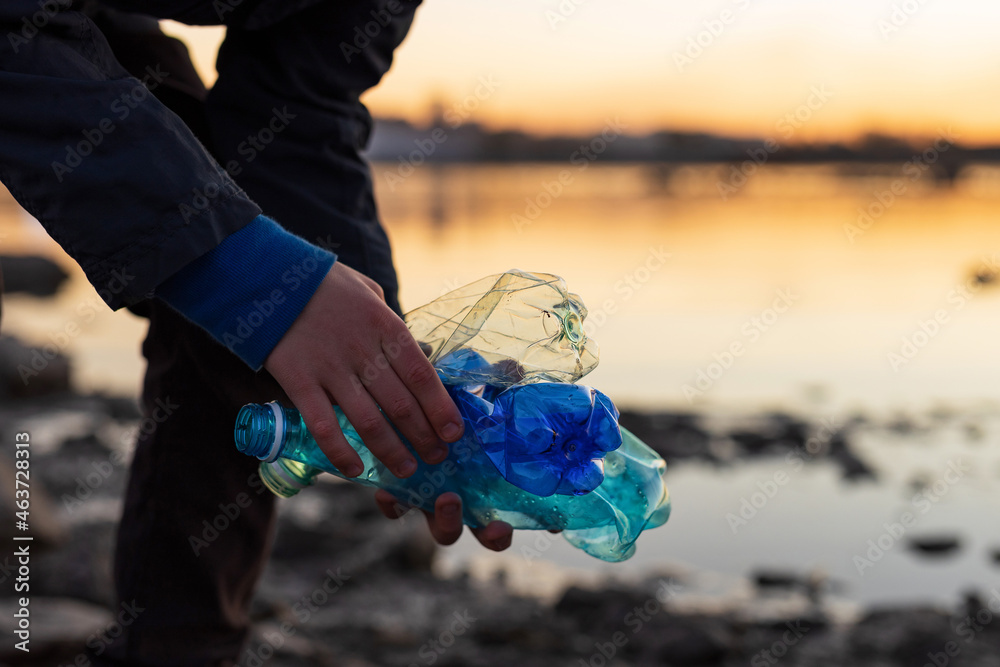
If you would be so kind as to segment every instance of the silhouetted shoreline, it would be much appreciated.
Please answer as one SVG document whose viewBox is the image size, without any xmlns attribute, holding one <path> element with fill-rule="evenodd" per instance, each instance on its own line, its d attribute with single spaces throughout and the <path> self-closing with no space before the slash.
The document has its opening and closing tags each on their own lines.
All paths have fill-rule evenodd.
<svg viewBox="0 0 1000 667">
<path fill-rule="evenodd" d="M 967 164 L 1000 162 L 1000 146 L 968 147 L 956 141 L 959 137 L 948 127 L 941 128 L 937 135 L 921 140 L 909 140 L 873 132 L 856 142 L 803 143 L 788 135 L 788 129 L 777 129 L 772 136 L 752 137 L 732 137 L 708 133 L 664 130 L 646 134 L 631 134 L 611 120 L 606 128 L 591 135 L 567 136 L 537 136 L 514 130 L 493 131 L 474 123 L 455 124 L 439 118 L 427 127 L 419 127 L 402 120 L 379 119 L 367 155 L 372 160 L 391 163 L 400 162 L 414 166 L 424 163 L 457 163 L 564 162 L 599 158 L 602 162 L 699 163 L 805 164 L 832 163 L 871 165 L 913 162 L 916 168 L 928 167 L 934 177 L 940 180 L 953 180 Z"/>
</svg>

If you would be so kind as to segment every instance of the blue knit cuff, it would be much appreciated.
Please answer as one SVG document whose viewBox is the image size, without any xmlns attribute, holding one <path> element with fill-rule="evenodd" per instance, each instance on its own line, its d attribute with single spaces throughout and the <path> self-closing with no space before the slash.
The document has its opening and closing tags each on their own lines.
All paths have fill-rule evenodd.
<svg viewBox="0 0 1000 667">
<path fill-rule="evenodd" d="M 193 322 L 203 328 L 255 370 L 259 370 L 267 357 L 304 308 L 335 261 L 337 255 L 313 245 L 285 230 L 274 221 L 261 215 L 165 281 L 156 290 L 156 295 Z"/>
</svg>

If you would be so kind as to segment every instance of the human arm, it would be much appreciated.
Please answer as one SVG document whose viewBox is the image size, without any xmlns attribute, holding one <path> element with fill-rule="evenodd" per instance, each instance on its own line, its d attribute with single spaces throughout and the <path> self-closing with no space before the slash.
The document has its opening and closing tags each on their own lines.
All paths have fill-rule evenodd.
<svg viewBox="0 0 1000 667">
<path fill-rule="evenodd" d="M 239 321 L 238 304 L 254 304 L 236 264 L 197 285 L 193 301 L 170 287 L 206 263 L 211 264 L 233 239 L 261 213 L 192 135 L 186 126 L 118 65 L 96 26 L 80 13 L 63 10 L 55 3 L 33 24 L 39 5 L 25 0 L 9 0 L 0 7 L 0 79 L 0 180 L 79 264 L 108 306 L 116 308 L 146 299 L 155 292 L 205 329 L 223 333 Z M 439 441 L 430 424 L 442 431 L 445 422 L 461 423 L 453 405 L 399 319 L 386 308 L 374 283 L 343 265 L 326 263 L 307 281 L 293 300 L 253 338 L 251 353 L 230 347 L 255 369 L 269 356 L 267 367 L 302 411 L 326 452 L 347 471 L 354 456 L 329 420 L 331 400 L 343 402 L 346 413 L 372 443 L 372 450 L 397 471 L 410 457 L 377 408 L 381 404 L 426 458 Z M 392 368 L 354 386 L 349 381 L 388 358 L 375 344 L 383 340 L 393 345 Z M 268 265 L 270 280 L 277 281 L 309 252 L 299 247 L 299 256 L 286 255 L 287 266 Z M 171 74 L 153 67 L 145 84 L 154 87 Z"/>
<path fill-rule="evenodd" d="M 0 176 L 17 200 L 81 266 L 101 297 L 114 309 L 143 300 L 164 280 L 253 220 L 261 212 L 205 150 L 181 120 L 149 93 L 172 75 L 159 66 L 150 67 L 140 82 L 119 66 L 101 32 L 82 13 L 64 10 L 65 3 L 6 0 L 0 6 Z"/>
</svg>

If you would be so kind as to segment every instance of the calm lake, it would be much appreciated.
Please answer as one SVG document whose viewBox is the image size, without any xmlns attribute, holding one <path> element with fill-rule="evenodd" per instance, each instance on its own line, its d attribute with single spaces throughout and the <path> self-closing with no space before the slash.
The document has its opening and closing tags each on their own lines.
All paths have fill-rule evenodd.
<svg viewBox="0 0 1000 667">
<path fill-rule="evenodd" d="M 637 557 L 623 566 L 604 566 L 556 541 L 535 560 L 523 555 L 536 536 L 518 536 L 513 552 L 495 556 L 478 551 L 468 538 L 446 552 L 444 569 L 505 567 L 527 580 L 550 578 L 555 564 L 603 576 L 647 573 L 666 566 L 688 567 L 728 583 L 754 566 L 789 567 L 802 572 L 821 570 L 842 583 L 845 597 L 864 602 L 911 599 L 954 600 L 962 590 L 1000 585 L 1000 571 L 987 554 L 1000 546 L 997 440 L 1000 426 L 1000 279 L 994 276 L 1000 262 L 1000 167 L 970 166 L 952 186 L 910 177 L 898 164 L 864 170 L 835 165 L 801 167 L 766 165 L 724 200 L 717 186 L 731 177 L 729 166 L 571 165 L 427 165 L 400 179 L 395 164 L 375 168 L 383 219 L 394 243 L 404 308 L 412 308 L 475 279 L 512 268 L 560 275 L 591 309 L 587 331 L 601 344 L 601 366 L 585 380 L 624 406 L 736 413 L 768 408 L 792 410 L 818 420 L 864 414 L 872 419 L 859 432 L 857 450 L 880 471 L 880 483 L 844 484 L 832 468 L 814 464 L 796 472 L 750 523 L 734 532 L 725 517 L 785 465 L 784 460 L 758 461 L 720 471 L 695 464 L 674 465 L 669 474 L 676 509 L 668 525 L 641 538 Z M 17 296 L 5 300 L 4 330 L 39 343 L 76 321 L 82 331 L 68 346 L 80 389 L 135 394 L 140 386 L 142 321 L 126 313 L 80 316 L 98 298 L 74 267 L 72 283 L 54 300 L 39 301 Z M 917 472 L 938 481 L 957 458 L 972 468 L 920 517 L 919 530 L 956 529 L 966 540 L 960 555 L 932 561 L 919 559 L 898 545 L 862 575 L 853 560 L 913 503 L 908 481 Z M 30 219 L 0 205 L 0 238 L 5 252 L 28 250 L 59 256 L 59 250 Z M 880 425 L 898 412 L 939 415 L 915 435 L 902 436 Z M 979 436 L 966 437 L 971 420 Z"/>
</svg>

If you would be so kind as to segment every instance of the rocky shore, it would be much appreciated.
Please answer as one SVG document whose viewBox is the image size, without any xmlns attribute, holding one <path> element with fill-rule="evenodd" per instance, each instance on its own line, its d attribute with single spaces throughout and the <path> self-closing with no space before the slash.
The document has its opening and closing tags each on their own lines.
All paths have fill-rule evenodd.
<svg viewBox="0 0 1000 667">
<path fill-rule="evenodd" d="M 823 589 L 802 572 L 759 572 L 750 583 L 751 598 L 728 602 L 699 600 L 682 573 L 664 571 L 627 584 L 571 585 L 551 599 L 515 593 L 502 577 L 484 580 L 463 573 L 446 579 L 434 574 L 439 549 L 428 537 L 421 518 L 390 523 L 379 516 L 368 489 L 345 483 L 323 483 L 282 504 L 274 552 L 253 606 L 255 632 L 239 664 L 249 667 L 426 665 L 543 667 L 695 665 L 840 665 L 920 667 L 925 664 L 983 666 L 1000 664 L 1000 599 L 970 595 L 961 609 L 902 607 L 871 609 L 845 617 L 828 606 Z M 117 632 L 110 567 L 115 523 L 120 510 L 131 443 L 142 418 L 133 399 L 73 394 L 59 363 L 50 363 L 44 392 L 18 393 L 15 362 L 33 351 L 7 339 L 0 344 L 3 395 L 0 404 L 0 438 L 9 443 L 18 429 L 32 432 L 32 526 L 38 555 L 32 560 L 32 653 L 14 652 L 9 628 L 0 649 L 0 664 L 74 665 L 85 642 L 99 643 Z M 692 458 L 729 466 L 751 457 L 799 450 L 837 462 L 846 480 L 876 475 L 853 448 L 851 423 L 833 428 L 785 414 L 766 414 L 708 423 L 699 414 L 625 413 L 622 422 L 673 462 Z M 16 605 L 11 584 L 13 573 L 9 547 L 2 555 L 0 613 L 9 627 Z M 0 506 L 12 517 L 12 474 L 0 473 Z M 0 522 L 5 544 L 11 544 L 12 520 Z M 9 446 L 0 457 L 0 468 L 13 468 Z"/>
</svg>

